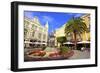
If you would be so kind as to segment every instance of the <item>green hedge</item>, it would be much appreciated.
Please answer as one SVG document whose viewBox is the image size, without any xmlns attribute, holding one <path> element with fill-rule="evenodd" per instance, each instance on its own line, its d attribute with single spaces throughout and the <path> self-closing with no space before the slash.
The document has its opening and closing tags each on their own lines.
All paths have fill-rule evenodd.
<svg viewBox="0 0 100 73">
<path fill-rule="evenodd" d="M 61 46 L 63 47 L 60 47 L 60 53 L 63 54 L 67 53 L 67 52 L 71 50 L 67 47 L 65 46 Z"/>
</svg>

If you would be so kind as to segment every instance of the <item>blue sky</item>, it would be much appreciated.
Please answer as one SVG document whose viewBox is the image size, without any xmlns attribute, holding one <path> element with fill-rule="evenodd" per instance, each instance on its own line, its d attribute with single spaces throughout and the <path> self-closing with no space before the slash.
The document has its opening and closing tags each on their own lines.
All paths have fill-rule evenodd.
<svg viewBox="0 0 100 73">
<path fill-rule="evenodd" d="M 24 16 L 29 18 L 32 19 L 36 16 L 37 16 L 42 26 L 44 26 L 48 20 L 49 25 L 49 29 L 48 32 L 50 33 L 54 31 L 58 28 L 59 28 L 70 20 L 73 16 L 75 17 L 79 17 L 84 14 L 80 13 L 68 13 L 54 12 L 44 12 L 30 11 L 24 11 Z"/>
</svg>

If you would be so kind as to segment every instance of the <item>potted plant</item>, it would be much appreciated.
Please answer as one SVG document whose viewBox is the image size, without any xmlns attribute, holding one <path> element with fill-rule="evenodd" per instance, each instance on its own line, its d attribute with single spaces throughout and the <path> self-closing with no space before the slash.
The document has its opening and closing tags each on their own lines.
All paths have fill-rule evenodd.
<svg viewBox="0 0 100 73">
<path fill-rule="evenodd" d="M 74 54 L 74 52 L 72 50 L 65 46 L 62 46 L 60 49 L 60 53 L 62 57 L 67 57 L 68 58 Z"/>
</svg>

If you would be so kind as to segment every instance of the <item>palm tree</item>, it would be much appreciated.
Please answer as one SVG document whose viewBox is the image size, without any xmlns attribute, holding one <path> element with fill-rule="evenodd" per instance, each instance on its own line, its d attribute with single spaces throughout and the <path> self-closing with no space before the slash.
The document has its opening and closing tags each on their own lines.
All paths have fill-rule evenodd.
<svg viewBox="0 0 100 73">
<path fill-rule="evenodd" d="M 70 33 L 72 33 L 74 38 L 74 40 L 75 50 L 77 47 L 77 35 L 86 31 L 87 31 L 87 27 L 85 23 L 84 24 L 83 19 L 79 18 L 72 18 L 74 19 L 69 20 L 65 27 L 65 32 L 66 36 Z"/>
</svg>

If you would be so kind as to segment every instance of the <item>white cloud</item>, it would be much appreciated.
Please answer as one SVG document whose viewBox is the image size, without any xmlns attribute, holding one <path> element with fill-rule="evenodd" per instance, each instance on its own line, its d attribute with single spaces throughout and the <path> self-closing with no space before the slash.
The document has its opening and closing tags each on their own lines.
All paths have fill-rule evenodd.
<svg viewBox="0 0 100 73">
<path fill-rule="evenodd" d="M 76 14 L 75 17 L 79 17 L 83 14 Z"/>
<path fill-rule="evenodd" d="M 51 21 L 55 20 L 51 17 L 49 16 L 41 16 L 43 17 L 43 21 L 53 22 Z"/>
<path fill-rule="evenodd" d="M 32 19 L 33 19 L 33 15 L 35 15 L 31 12 L 24 12 L 24 16 L 29 18 Z"/>
</svg>

